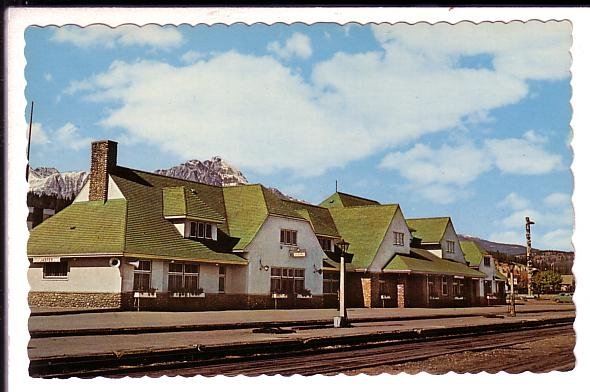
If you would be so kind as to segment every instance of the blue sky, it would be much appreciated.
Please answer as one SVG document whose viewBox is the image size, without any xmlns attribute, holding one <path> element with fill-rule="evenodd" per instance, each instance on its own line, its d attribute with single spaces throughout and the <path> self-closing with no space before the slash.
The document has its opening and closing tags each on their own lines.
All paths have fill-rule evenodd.
<svg viewBox="0 0 590 392">
<path fill-rule="evenodd" d="M 119 141 L 119 164 L 146 170 L 170 167 L 190 159 L 207 159 L 218 154 L 241 170 L 251 182 L 260 182 L 316 204 L 333 192 L 336 179 L 341 191 L 400 205 L 406 217 L 450 215 L 458 232 L 504 242 L 524 244 L 524 216 L 530 216 L 537 222 L 533 229 L 533 245 L 540 248 L 570 250 L 573 225 L 570 135 L 570 64 L 571 26 L 566 22 L 515 22 L 507 24 L 404 24 L 371 26 L 326 24 L 262 25 L 150 27 L 31 27 L 26 30 L 26 98 L 35 101 L 31 155 L 31 166 L 51 166 L 63 171 L 89 169 L 89 141 L 108 138 Z"/>
</svg>

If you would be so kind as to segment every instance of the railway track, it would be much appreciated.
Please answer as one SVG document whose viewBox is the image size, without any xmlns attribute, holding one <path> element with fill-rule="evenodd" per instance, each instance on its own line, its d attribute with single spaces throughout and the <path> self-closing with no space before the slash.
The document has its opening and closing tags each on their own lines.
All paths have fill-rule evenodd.
<svg viewBox="0 0 590 392">
<path fill-rule="evenodd" d="M 316 347 L 302 349 L 294 347 L 278 352 L 268 351 L 264 352 L 236 353 L 221 357 L 209 356 L 205 353 L 180 353 L 157 356 L 131 361 L 100 361 L 74 362 L 63 364 L 38 364 L 30 368 L 31 375 L 38 377 L 65 377 L 126 376 L 137 377 L 142 376 L 181 375 L 185 376 L 200 375 L 206 376 L 223 375 L 293 375 L 329 374 L 384 365 L 391 365 L 414 361 L 418 361 L 437 356 L 468 351 L 481 351 L 507 347 L 527 341 L 573 332 L 571 320 L 551 325 L 538 325 L 499 331 L 490 330 L 483 333 L 462 333 L 453 335 L 407 338 Z M 512 372 L 535 370 L 530 368 L 522 369 L 515 367 Z"/>
</svg>

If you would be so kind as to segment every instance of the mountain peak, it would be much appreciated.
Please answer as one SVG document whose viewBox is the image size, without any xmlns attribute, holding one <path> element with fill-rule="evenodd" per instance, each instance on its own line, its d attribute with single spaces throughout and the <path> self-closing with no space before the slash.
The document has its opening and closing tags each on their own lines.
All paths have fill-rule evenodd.
<svg viewBox="0 0 590 392">
<path fill-rule="evenodd" d="M 222 158 L 218 156 L 214 156 L 209 160 L 202 161 L 195 159 L 180 164 L 167 169 L 160 169 L 155 171 L 155 173 L 171 177 L 189 180 L 219 186 L 233 186 L 249 183 L 241 171 L 234 168 Z"/>
</svg>

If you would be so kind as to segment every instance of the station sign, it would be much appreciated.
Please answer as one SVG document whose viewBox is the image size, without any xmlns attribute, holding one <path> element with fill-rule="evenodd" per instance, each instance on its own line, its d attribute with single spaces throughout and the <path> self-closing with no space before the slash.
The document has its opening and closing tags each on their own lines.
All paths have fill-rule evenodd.
<svg viewBox="0 0 590 392">
<path fill-rule="evenodd" d="M 306 257 L 306 252 L 305 250 L 297 249 L 292 251 L 291 252 L 291 256 L 295 258 L 302 258 Z"/>
</svg>

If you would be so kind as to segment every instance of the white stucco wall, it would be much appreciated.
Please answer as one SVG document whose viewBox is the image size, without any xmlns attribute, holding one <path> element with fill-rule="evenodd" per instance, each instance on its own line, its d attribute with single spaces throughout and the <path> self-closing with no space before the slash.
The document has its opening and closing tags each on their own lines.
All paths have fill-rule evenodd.
<svg viewBox="0 0 590 392">
<path fill-rule="evenodd" d="M 494 280 L 495 270 L 495 264 L 493 258 L 490 257 L 490 266 L 486 267 L 484 264 L 483 257 L 478 270 L 486 275 L 484 279 L 480 279 L 480 296 L 484 297 L 484 281 L 488 281 L 492 282 L 491 286 L 492 290 L 492 294 L 497 294 L 498 291 L 496 286 L 497 286 Z"/>
<path fill-rule="evenodd" d="M 246 287 L 248 294 L 270 294 L 270 279 L 272 267 L 305 268 L 305 288 L 309 289 L 313 295 L 322 295 L 323 285 L 322 275 L 314 272 L 314 264 L 317 269 L 321 269 L 325 255 L 309 222 L 305 221 L 274 216 L 269 216 L 253 240 L 246 249 L 249 262 Z M 292 246 L 280 245 L 280 233 L 281 229 L 297 230 L 298 246 Z M 297 247 L 306 251 L 306 256 L 302 258 L 291 257 L 289 252 Z M 268 271 L 260 270 L 259 260 L 263 260 L 261 264 L 269 266 Z"/>
<path fill-rule="evenodd" d="M 410 254 L 410 248 L 411 234 L 407 225 L 406 221 L 400 208 L 398 208 L 386 233 L 373 262 L 368 269 L 372 272 L 381 272 L 381 271 L 395 254 Z M 394 232 L 400 232 L 404 234 L 404 246 L 394 245 Z"/>
<path fill-rule="evenodd" d="M 459 262 L 466 263 L 463 252 L 462 252 L 459 239 L 451 222 L 450 221 L 446 228 L 442 239 L 440 244 L 442 249 L 442 258 Z M 455 244 L 455 252 L 451 253 L 447 252 L 447 241 L 453 241 Z"/>
<path fill-rule="evenodd" d="M 108 192 L 107 196 L 108 200 L 117 199 L 124 199 L 124 196 L 112 178 L 109 176 Z M 89 195 L 90 179 L 88 179 L 72 203 L 84 202 L 89 200 Z"/>
<path fill-rule="evenodd" d="M 120 269 L 117 267 L 112 267 L 108 264 L 109 258 L 78 258 L 74 259 L 67 259 L 70 266 L 67 277 L 58 277 L 44 278 L 42 262 L 38 264 L 34 263 L 28 270 L 28 280 L 31 292 L 81 292 L 104 293 L 117 293 L 121 291 L 122 278 Z"/>
</svg>

